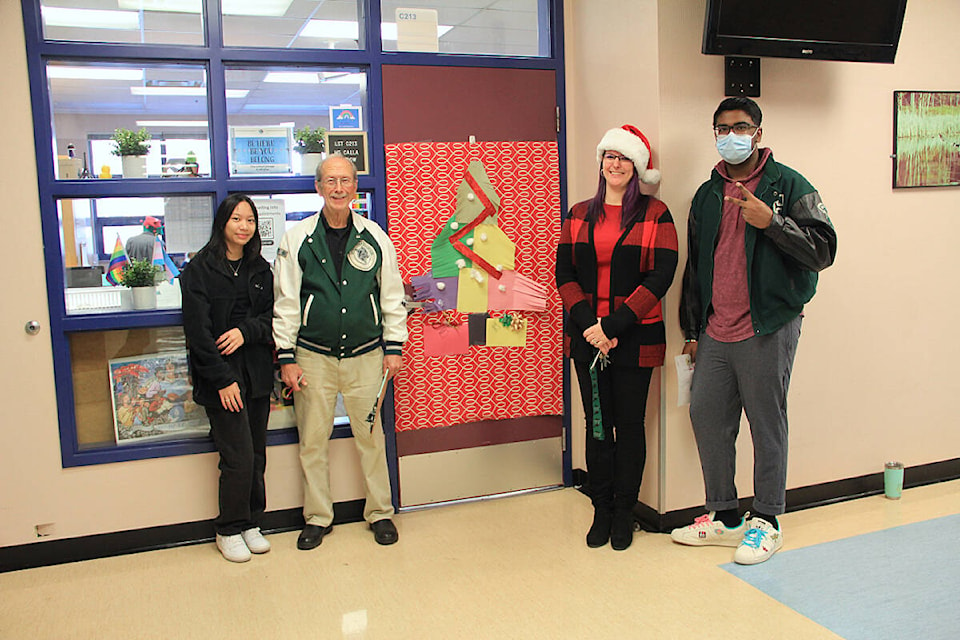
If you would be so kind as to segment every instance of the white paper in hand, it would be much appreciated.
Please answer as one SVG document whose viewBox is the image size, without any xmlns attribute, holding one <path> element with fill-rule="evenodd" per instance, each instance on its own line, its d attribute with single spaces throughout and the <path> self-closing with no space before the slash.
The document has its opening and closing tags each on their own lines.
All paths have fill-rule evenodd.
<svg viewBox="0 0 960 640">
<path fill-rule="evenodd" d="M 677 371 L 678 389 L 677 406 L 683 406 L 689 404 L 690 400 L 690 393 L 694 369 L 694 365 L 689 354 L 684 354 L 675 356 L 675 363 Z"/>
</svg>

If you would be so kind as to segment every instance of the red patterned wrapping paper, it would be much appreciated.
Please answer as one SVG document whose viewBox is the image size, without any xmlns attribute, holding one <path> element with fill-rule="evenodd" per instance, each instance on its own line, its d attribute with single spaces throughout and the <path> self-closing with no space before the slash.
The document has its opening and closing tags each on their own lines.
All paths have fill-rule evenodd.
<svg viewBox="0 0 960 640">
<path fill-rule="evenodd" d="M 410 337 L 404 347 L 404 369 L 395 381 L 396 427 L 398 431 L 442 427 L 483 420 L 495 420 L 542 415 L 559 415 L 562 411 L 562 308 L 555 284 L 554 265 L 561 220 L 557 144 L 552 142 L 482 142 L 478 143 L 411 143 L 386 145 L 387 185 L 387 211 L 390 235 L 398 250 L 400 271 L 404 281 L 430 271 L 430 244 L 456 209 L 456 192 L 471 160 L 481 160 L 501 200 L 497 224 L 516 245 L 516 271 L 548 287 L 550 294 L 545 313 L 521 312 L 528 320 L 526 348 L 471 346 L 467 355 L 426 358 L 423 347 L 424 314 L 418 310 L 408 318 Z"/>
</svg>

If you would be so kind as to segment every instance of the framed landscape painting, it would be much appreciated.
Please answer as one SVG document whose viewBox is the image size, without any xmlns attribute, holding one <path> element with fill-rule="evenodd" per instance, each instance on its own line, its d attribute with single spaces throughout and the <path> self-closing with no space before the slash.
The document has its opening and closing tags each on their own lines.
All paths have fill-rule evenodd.
<svg viewBox="0 0 960 640">
<path fill-rule="evenodd" d="M 893 188 L 955 186 L 960 185 L 960 92 L 906 91 L 895 91 L 894 96 L 894 125 L 895 129 L 893 183 Z"/>
</svg>

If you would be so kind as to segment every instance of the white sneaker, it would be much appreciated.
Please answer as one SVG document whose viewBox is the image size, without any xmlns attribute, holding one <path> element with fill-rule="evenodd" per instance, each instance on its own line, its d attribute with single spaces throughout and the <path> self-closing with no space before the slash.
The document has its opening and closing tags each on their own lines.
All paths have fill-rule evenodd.
<svg viewBox="0 0 960 640">
<path fill-rule="evenodd" d="M 739 564 L 749 565 L 761 563 L 767 560 L 783 546 L 783 536 L 779 530 L 762 518 L 751 518 L 748 523 L 749 528 L 744 535 L 743 540 L 735 551 L 734 561 Z"/>
<path fill-rule="evenodd" d="M 225 536 L 216 535 L 216 545 L 226 560 L 239 563 L 249 561 L 251 557 L 250 551 L 247 546 L 242 535 L 240 534 Z"/>
<path fill-rule="evenodd" d="M 685 527 L 674 529 L 671 533 L 672 540 L 677 543 L 694 546 L 722 546 L 735 547 L 739 545 L 748 528 L 745 518 L 741 519 L 740 524 L 732 528 L 727 527 L 722 521 L 714 520 L 716 512 L 712 511 L 710 513 L 696 518 L 694 523 Z"/>
<path fill-rule="evenodd" d="M 269 552 L 271 548 L 270 542 L 261 534 L 259 527 L 254 527 L 241 532 L 242 538 L 250 552 L 257 554 Z"/>
</svg>

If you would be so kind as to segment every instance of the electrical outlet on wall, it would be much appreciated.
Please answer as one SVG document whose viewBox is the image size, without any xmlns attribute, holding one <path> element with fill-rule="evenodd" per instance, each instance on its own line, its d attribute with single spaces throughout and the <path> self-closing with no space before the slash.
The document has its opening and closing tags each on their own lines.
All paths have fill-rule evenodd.
<svg viewBox="0 0 960 640">
<path fill-rule="evenodd" d="M 37 537 L 41 538 L 50 536 L 54 535 L 55 531 L 55 523 L 44 523 L 35 525 L 35 529 Z"/>
</svg>

